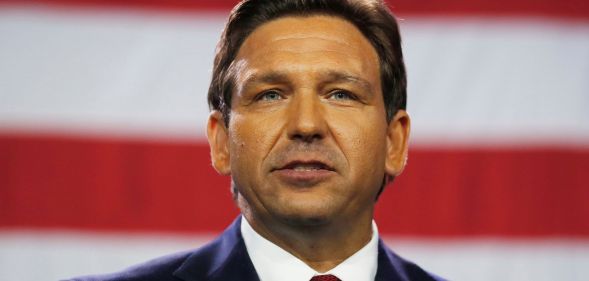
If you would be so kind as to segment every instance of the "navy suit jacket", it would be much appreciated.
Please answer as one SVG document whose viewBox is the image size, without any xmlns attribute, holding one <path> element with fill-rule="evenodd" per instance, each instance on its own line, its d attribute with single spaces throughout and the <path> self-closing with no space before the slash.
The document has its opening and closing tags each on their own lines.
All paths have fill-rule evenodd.
<svg viewBox="0 0 589 281">
<path fill-rule="evenodd" d="M 186 281 L 230 281 L 234 280 L 245 281 L 260 281 L 247 252 L 240 230 L 241 215 L 215 240 L 199 249 L 194 250 L 163 257 L 138 265 L 117 273 L 102 275 L 88 276 L 71 279 L 73 281 Z M 375 281 L 382 281 L 388 280 L 402 281 L 411 280 L 416 281 L 445 280 L 425 271 L 418 266 L 401 258 L 389 249 L 380 239 L 378 249 L 378 265 Z"/>
</svg>

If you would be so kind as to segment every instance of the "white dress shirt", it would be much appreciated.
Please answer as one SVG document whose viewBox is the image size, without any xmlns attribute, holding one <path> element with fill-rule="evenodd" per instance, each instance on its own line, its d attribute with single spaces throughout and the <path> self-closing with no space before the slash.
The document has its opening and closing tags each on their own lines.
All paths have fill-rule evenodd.
<svg viewBox="0 0 589 281">
<path fill-rule="evenodd" d="M 372 236 L 370 241 L 362 248 L 334 268 L 327 272 L 319 273 L 293 255 L 258 234 L 251 226 L 245 217 L 241 221 L 241 232 L 250 258 L 261 281 L 309 281 L 313 276 L 323 274 L 330 274 L 335 276 L 344 281 L 373 281 L 376 275 L 377 268 L 378 248 L 378 233 L 376 225 L 374 221 L 372 223 Z"/>
</svg>

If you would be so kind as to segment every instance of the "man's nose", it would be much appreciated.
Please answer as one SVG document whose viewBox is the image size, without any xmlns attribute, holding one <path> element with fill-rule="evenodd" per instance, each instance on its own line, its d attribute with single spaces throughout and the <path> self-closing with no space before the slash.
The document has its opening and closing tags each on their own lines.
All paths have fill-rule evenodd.
<svg viewBox="0 0 589 281">
<path fill-rule="evenodd" d="M 293 102 L 289 103 L 287 126 L 287 134 L 290 139 L 297 140 L 310 143 L 311 142 L 323 139 L 327 132 L 327 125 L 321 100 L 316 93 L 307 92 L 309 93 L 301 93 L 293 98 Z"/>
</svg>

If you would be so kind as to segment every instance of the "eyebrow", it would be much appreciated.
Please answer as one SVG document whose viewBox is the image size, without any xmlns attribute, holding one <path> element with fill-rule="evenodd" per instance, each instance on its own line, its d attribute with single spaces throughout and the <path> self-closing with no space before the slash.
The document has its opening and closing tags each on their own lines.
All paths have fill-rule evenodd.
<svg viewBox="0 0 589 281">
<path fill-rule="evenodd" d="M 372 93 L 373 89 L 371 83 L 364 79 L 360 77 L 345 72 L 329 70 L 324 72 L 320 74 L 325 77 L 325 78 L 322 84 L 328 84 L 332 83 L 345 82 L 355 84 L 363 88 L 369 93 Z"/>
<path fill-rule="evenodd" d="M 242 86 L 247 89 L 249 87 L 253 84 L 272 84 L 287 83 L 289 79 L 286 72 L 272 71 L 267 73 L 257 74 L 253 74 L 246 78 Z"/>
<path fill-rule="evenodd" d="M 355 84 L 361 87 L 369 93 L 372 93 L 373 87 L 371 83 L 364 79 L 355 75 L 342 71 L 329 70 L 320 72 L 321 80 L 320 86 L 333 83 L 350 83 Z M 271 84 L 290 83 L 288 78 L 289 74 L 287 72 L 279 71 L 272 71 L 267 73 L 257 74 L 253 74 L 246 78 L 243 84 L 243 88 L 248 88 L 252 86 L 252 84 Z"/>
</svg>

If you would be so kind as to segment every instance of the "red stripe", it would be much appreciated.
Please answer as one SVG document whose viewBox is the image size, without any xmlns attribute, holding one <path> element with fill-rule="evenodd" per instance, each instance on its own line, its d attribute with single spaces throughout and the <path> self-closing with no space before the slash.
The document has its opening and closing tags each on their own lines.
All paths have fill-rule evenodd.
<svg viewBox="0 0 589 281">
<path fill-rule="evenodd" d="M 182 143 L 18 135 L 0 135 L 0 227 L 67 228 L 92 230 L 139 231 L 218 231 L 224 228 L 238 212 L 230 197 L 228 178 L 218 176 L 210 166 L 208 146 L 203 143 Z M 409 166 L 396 183 L 388 187 L 377 206 L 377 220 L 382 233 L 441 237 L 489 235 L 500 236 L 572 236 L 589 237 L 589 190 L 586 178 L 586 170 L 589 165 L 589 150 L 569 150 L 561 148 L 531 149 L 436 149 L 416 148 L 411 151 Z"/>
<path fill-rule="evenodd" d="M 388 187 L 386 204 L 378 204 L 379 225 L 387 231 L 409 235 L 413 234 L 443 236 L 468 235 L 519 236 L 589 236 L 589 187 L 586 176 L 589 165 L 589 150 L 571 150 L 562 148 L 506 149 L 454 149 L 448 150 L 423 148 L 411 150 L 408 168 L 401 176 L 398 183 Z"/>
<path fill-rule="evenodd" d="M 589 1 L 583 0 L 563 0 L 559 1 L 547 0 L 448 0 L 441 1 L 430 0 L 397 0 L 388 2 L 395 13 L 403 17 L 411 15 L 439 15 L 446 16 L 450 15 L 463 16 L 534 16 L 589 19 Z M 196 11 L 209 10 L 221 10 L 226 11 L 232 8 L 237 2 L 236 0 L 0 0 L 0 3 L 9 3 L 21 5 L 25 3 L 33 4 L 81 7 L 99 7 L 132 8 L 164 10 Z"/>
</svg>

